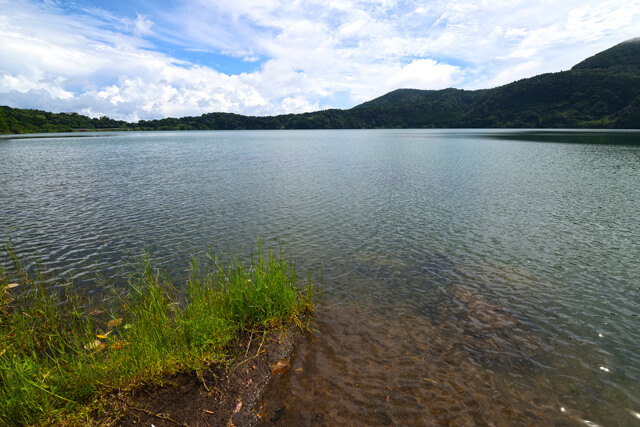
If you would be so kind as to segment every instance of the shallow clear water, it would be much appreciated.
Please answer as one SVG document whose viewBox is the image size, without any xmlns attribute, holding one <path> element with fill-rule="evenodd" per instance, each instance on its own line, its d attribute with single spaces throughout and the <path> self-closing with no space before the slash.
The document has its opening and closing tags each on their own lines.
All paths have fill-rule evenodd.
<svg viewBox="0 0 640 427">
<path fill-rule="evenodd" d="M 607 426 L 640 423 L 640 264 L 640 133 L 616 132 L 409 130 L 291 131 L 115 133 L 0 140 L 0 241 L 11 241 L 19 254 L 35 254 L 52 274 L 71 279 L 88 292 L 100 293 L 87 269 L 124 283 L 124 272 L 144 247 L 157 263 L 179 278 L 185 276 L 190 256 L 204 254 L 210 245 L 216 252 L 235 253 L 250 250 L 259 235 L 268 246 L 280 243 L 298 259 L 298 271 L 322 267 L 324 275 L 314 336 L 297 347 L 291 372 L 270 391 L 270 400 L 288 406 L 282 421 L 293 423 L 503 424 L 589 421 Z"/>
</svg>

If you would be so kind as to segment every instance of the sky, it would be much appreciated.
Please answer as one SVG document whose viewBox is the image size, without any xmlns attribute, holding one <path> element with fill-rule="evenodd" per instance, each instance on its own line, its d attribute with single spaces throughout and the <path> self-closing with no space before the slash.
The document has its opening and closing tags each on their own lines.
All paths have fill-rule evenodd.
<svg viewBox="0 0 640 427">
<path fill-rule="evenodd" d="M 257 116 L 314 111 L 330 108 L 349 108 L 398 88 L 439 89 L 450 87 L 472 90 L 494 87 L 543 73 L 567 70 L 580 61 L 625 40 L 640 36 L 640 0 L 300 0 L 117 0 L 0 0 L 0 105 L 60 112 L 76 112 L 93 117 L 105 116 L 130 121 L 201 115 L 210 112 L 230 112 Z"/>
</svg>

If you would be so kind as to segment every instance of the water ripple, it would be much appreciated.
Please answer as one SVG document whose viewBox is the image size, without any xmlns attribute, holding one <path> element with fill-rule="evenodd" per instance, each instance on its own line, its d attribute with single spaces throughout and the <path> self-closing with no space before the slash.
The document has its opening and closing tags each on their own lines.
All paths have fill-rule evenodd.
<svg viewBox="0 0 640 427">
<path fill-rule="evenodd" d="M 456 424 L 542 423 L 551 419 L 625 425 L 633 421 L 632 411 L 640 412 L 640 335 L 638 325 L 640 269 L 636 261 L 640 235 L 640 147 L 523 142 L 524 134 L 510 132 L 405 130 L 400 131 L 203 132 L 102 134 L 91 138 L 43 138 L 0 141 L 0 241 L 12 241 L 19 256 L 36 256 L 52 276 L 67 278 L 88 292 L 101 293 L 93 277 L 99 272 L 109 282 L 125 287 L 128 271 L 144 249 L 179 281 L 185 279 L 191 255 L 203 257 L 209 246 L 218 253 L 248 253 L 259 235 L 269 247 L 280 243 L 297 258 L 299 271 L 322 267 L 325 279 L 319 302 L 318 334 L 299 354 L 303 369 L 312 372 L 317 383 L 290 378 L 301 403 L 320 397 L 341 396 L 340 402 L 304 416 L 361 424 L 450 422 Z"/>
</svg>

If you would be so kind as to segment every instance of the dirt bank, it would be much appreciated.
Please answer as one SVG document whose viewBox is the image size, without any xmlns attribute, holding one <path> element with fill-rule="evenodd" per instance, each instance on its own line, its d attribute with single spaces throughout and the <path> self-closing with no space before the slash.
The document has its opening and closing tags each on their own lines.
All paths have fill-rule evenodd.
<svg viewBox="0 0 640 427">
<path fill-rule="evenodd" d="M 116 425 L 127 426 L 215 426 L 253 426 L 261 419 L 269 419 L 276 416 L 276 408 L 270 408 L 272 413 L 265 408 L 257 407 L 267 384 L 273 376 L 282 374 L 271 372 L 278 361 L 282 361 L 280 371 L 286 371 L 288 360 L 293 348 L 293 341 L 303 333 L 295 327 L 287 330 L 248 336 L 236 349 L 237 359 L 229 368 L 219 365 L 213 365 L 200 375 L 196 373 L 184 374 L 175 377 L 162 386 L 147 387 L 140 390 L 132 396 L 115 398 L 109 419 L 117 418 Z M 96 425 L 112 424 L 104 417 L 98 417 Z"/>
</svg>

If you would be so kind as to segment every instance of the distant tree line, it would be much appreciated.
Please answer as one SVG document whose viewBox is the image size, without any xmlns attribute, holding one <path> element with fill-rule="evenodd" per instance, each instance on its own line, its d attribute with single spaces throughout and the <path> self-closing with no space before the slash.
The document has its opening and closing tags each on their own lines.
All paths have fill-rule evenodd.
<svg viewBox="0 0 640 427">
<path fill-rule="evenodd" d="M 91 118 L 75 113 L 54 113 L 38 110 L 12 108 L 5 106 L 0 106 L 0 133 L 7 134 L 62 132 L 83 131 L 90 131 L 112 129 L 125 129 L 130 125 L 124 121 L 114 120 L 107 117 Z"/>
</svg>

